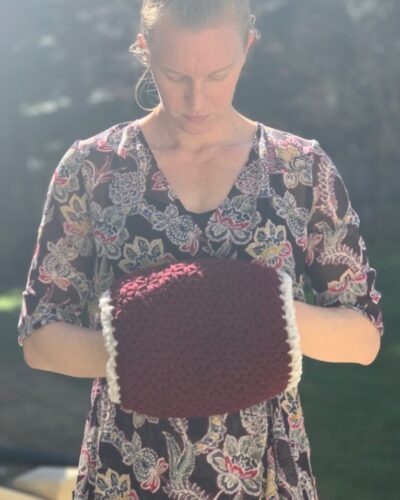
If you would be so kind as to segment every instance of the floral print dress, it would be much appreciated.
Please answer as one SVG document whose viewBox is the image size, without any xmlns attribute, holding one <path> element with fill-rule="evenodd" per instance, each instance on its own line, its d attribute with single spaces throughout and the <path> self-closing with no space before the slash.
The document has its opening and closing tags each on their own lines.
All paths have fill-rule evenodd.
<svg viewBox="0 0 400 500">
<path fill-rule="evenodd" d="M 305 301 L 305 283 L 309 283 L 316 305 L 354 308 L 369 318 L 383 336 L 382 313 L 378 305 L 382 294 L 375 289 L 376 271 L 369 264 L 364 241 L 359 232 L 359 217 L 352 207 L 340 173 L 316 140 L 304 138 L 257 123 L 257 129 L 249 156 L 227 196 L 217 208 L 199 214 L 185 210 L 158 165 L 137 121 L 118 123 L 88 139 L 75 141 L 60 160 L 50 181 L 26 286 L 18 327 L 18 345 L 38 327 L 57 320 L 82 326 L 82 312 L 87 311 L 89 329 L 101 330 L 98 299 L 116 278 L 136 269 L 162 261 L 176 261 L 206 256 L 227 259 L 259 260 L 263 265 L 284 270 L 292 277 L 294 299 Z M 305 427 L 298 387 L 235 413 L 202 417 L 161 419 L 123 410 L 109 400 L 106 378 L 93 379 L 91 403 L 84 430 L 74 499 L 248 499 L 318 499 L 316 479 L 312 472 L 310 446 Z"/>
</svg>

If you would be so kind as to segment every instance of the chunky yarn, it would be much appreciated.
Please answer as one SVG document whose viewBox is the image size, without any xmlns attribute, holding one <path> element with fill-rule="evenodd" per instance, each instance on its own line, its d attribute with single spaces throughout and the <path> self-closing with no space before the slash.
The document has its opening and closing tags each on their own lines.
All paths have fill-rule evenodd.
<svg viewBox="0 0 400 500">
<path fill-rule="evenodd" d="M 262 265 L 256 261 L 249 262 L 214 258 L 199 258 L 192 260 L 165 263 L 141 269 L 117 279 L 100 299 L 101 317 L 106 347 L 109 353 L 107 368 L 108 391 L 111 401 L 121 404 L 123 409 L 161 418 L 205 416 L 234 412 L 271 398 L 299 384 L 302 372 L 302 358 L 299 335 L 296 325 L 292 291 L 292 280 L 288 274 Z"/>
</svg>

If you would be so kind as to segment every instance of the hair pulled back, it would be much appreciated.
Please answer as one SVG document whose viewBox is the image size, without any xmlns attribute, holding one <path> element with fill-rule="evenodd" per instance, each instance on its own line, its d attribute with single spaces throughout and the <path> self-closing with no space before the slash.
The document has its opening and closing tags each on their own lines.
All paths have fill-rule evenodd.
<svg viewBox="0 0 400 500">
<path fill-rule="evenodd" d="M 256 17 L 251 13 L 250 0 L 143 0 L 140 12 L 140 32 L 146 37 L 147 43 L 150 47 L 152 39 L 152 33 L 157 24 L 166 16 L 175 23 L 177 27 L 187 28 L 195 31 L 212 26 L 216 26 L 225 19 L 229 18 L 237 22 L 245 47 L 250 31 L 254 31 L 257 39 L 261 36 L 255 27 Z M 148 98 L 155 94 L 154 106 L 159 105 L 159 95 L 153 79 L 148 61 L 148 52 L 136 41 L 130 46 L 129 50 L 146 69 L 137 83 L 135 89 L 135 100 L 139 107 L 146 111 L 151 111 L 155 108 L 146 108 L 141 101 L 142 87 Z"/>
</svg>

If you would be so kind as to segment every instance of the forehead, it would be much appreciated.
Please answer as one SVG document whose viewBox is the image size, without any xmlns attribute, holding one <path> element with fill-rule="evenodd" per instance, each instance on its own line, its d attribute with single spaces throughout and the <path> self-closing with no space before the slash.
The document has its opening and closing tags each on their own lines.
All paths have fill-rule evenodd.
<svg viewBox="0 0 400 500">
<path fill-rule="evenodd" d="M 188 74 L 200 72 L 211 72 L 235 62 L 243 54 L 243 46 L 240 31 L 238 25 L 232 21 L 227 21 L 214 27 L 207 27 L 195 31 L 175 26 L 165 20 L 157 25 L 153 32 L 150 48 L 152 60 L 157 64 Z"/>
</svg>

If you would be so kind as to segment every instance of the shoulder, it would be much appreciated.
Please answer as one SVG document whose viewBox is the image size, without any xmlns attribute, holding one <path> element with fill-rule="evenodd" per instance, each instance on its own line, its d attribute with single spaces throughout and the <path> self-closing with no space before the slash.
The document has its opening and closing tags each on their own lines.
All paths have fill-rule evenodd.
<svg viewBox="0 0 400 500">
<path fill-rule="evenodd" d="M 314 138 L 307 138 L 291 132 L 271 127 L 265 124 L 261 124 L 260 144 L 261 150 L 261 157 L 265 158 L 271 172 L 283 175 L 286 187 L 297 187 L 300 183 L 307 186 L 316 186 L 320 184 L 333 183 L 337 180 L 344 185 L 344 180 L 340 171 L 330 156 L 321 146 L 318 140 Z"/>
<path fill-rule="evenodd" d="M 108 154 L 113 154 L 125 157 L 129 149 L 131 149 L 137 135 L 138 129 L 136 125 L 137 121 L 132 121 L 117 123 L 104 130 L 97 133 L 92 136 L 85 138 L 76 140 L 74 144 L 75 149 L 85 155 L 91 152 L 96 152 Z"/>
<path fill-rule="evenodd" d="M 118 164 L 118 162 L 113 162 L 113 156 L 119 156 L 126 157 L 128 147 L 132 150 L 136 149 L 135 143 L 132 139 L 133 130 L 136 130 L 135 121 L 118 123 L 89 137 L 81 139 L 76 139 L 62 156 L 53 174 L 52 181 L 52 186 L 61 202 L 65 200 L 68 193 L 85 189 L 90 192 L 95 182 L 97 171 L 107 165 L 107 170 L 112 170 L 114 164 Z M 103 181 L 111 178 L 105 175 Z"/>
<path fill-rule="evenodd" d="M 272 148 L 272 152 L 268 151 L 269 157 L 273 157 L 280 163 L 285 163 L 290 170 L 292 166 L 296 170 L 303 165 L 307 168 L 313 170 L 319 170 L 322 166 L 337 176 L 341 175 L 331 157 L 320 144 L 318 140 L 314 138 L 307 138 L 291 132 L 271 127 L 265 124 L 261 123 L 261 129 L 260 140 L 265 142 L 265 149 Z"/>
<path fill-rule="evenodd" d="M 296 149 L 306 154 L 313 153 L 320 147 L 318 141 L 313 138 L 307 138 L 288 131 L 275 128 L 260 122 L 261 130 L 261 137 L 265 137 L 270 145 L 274 146 L 280 150 L 287 150 Z"/>
</svg>

